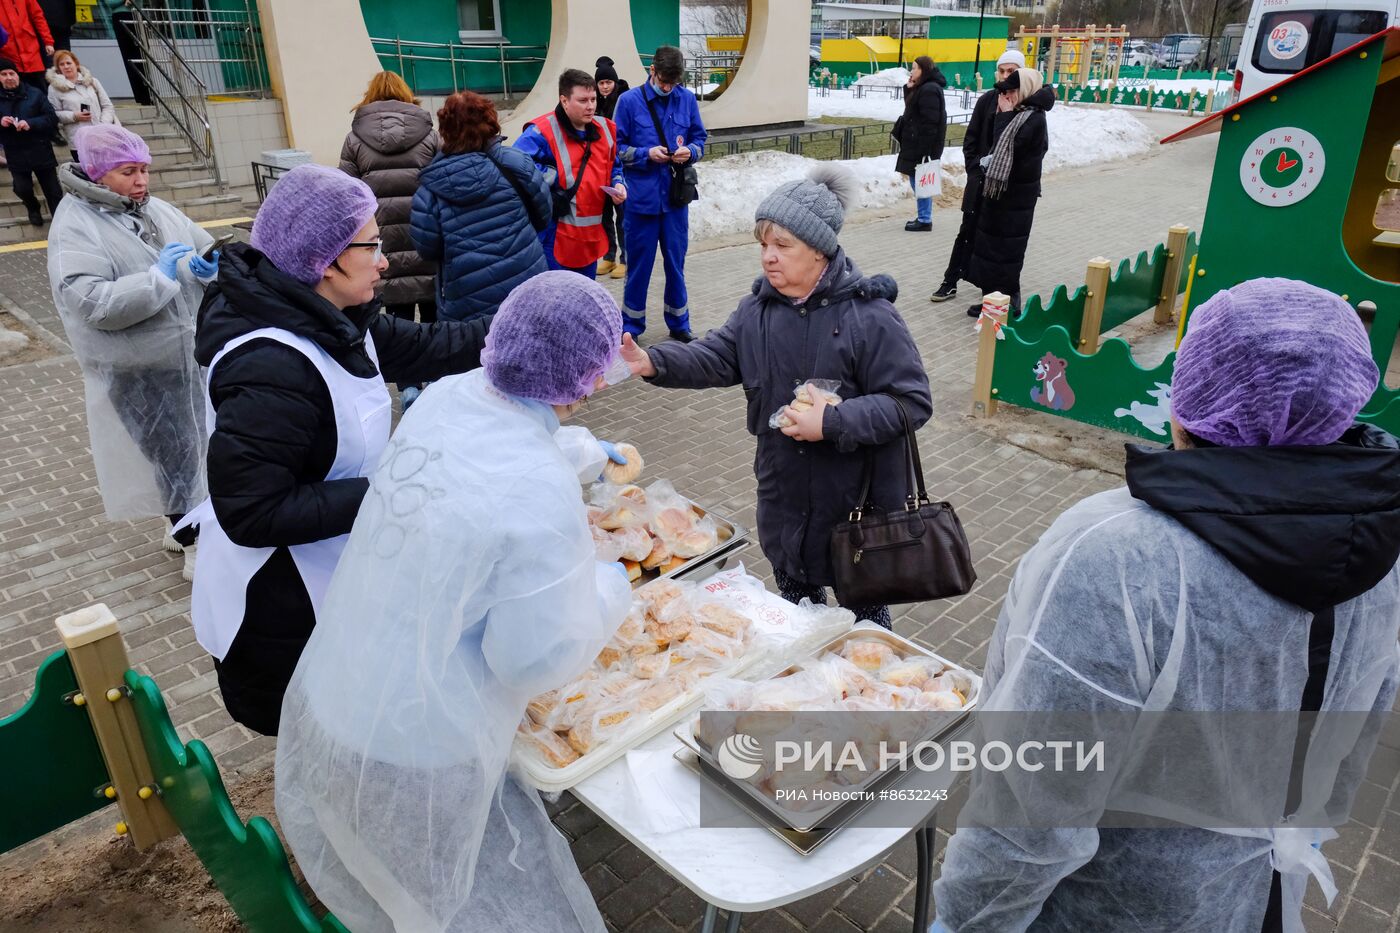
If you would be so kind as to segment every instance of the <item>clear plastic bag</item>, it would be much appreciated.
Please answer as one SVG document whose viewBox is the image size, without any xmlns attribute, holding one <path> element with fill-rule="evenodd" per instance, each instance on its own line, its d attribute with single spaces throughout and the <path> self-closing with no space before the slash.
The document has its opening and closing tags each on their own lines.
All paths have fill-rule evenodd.
<svg viewBox="0 0 1400 933">
<path fill-rule="evenodd" d="M 838 393 L 841 385 L 839 380 L 811 379 L 797 386 L 794 392 L 794 400 L 788 405 L 798 411 L 811 408 L 816 401 L 818 393 L 830 405 L 840 405 L 841 399 Z M 769 427 L 776 430 L 791 426 L 792 422 L 784 413 L 782 408 L 770 415 Z"/>
</svg>

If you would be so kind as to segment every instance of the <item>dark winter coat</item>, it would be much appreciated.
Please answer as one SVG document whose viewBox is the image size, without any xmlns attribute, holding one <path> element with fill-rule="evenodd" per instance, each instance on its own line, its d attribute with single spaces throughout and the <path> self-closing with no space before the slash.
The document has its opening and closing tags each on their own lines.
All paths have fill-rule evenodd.
<svg viewBox="0 0 1400 933">
<path fill-rule="evenodd" d="M 945 143 L 947 118 L 944 91 L 947 79 L 935 67 L 916 87 L 904 89 L 905 106 L 903 114 L 896 125 L 896 139 L 900 145 L 895 170 L 904 175 L 913 175 L 919 163 L 927 159 L 941 159 Z"/>
<path fill-rule="evenodd" d="M 995 90 L 989 90 L 980 97 L 975 104 L 967 126 L 962 146 L 966 177 L 962 206 L 964 213 L 975 213 L 980 202 L 982 185 L 985 172 L 980 165 L 980 159 L 991 153 L 998 94 Z"/>
<path fill-rule="evenodd" d="M 51 140 L 58 126 L 58 119 L 44 92 L 22 80 L 14 90 L 0 89 L 0 118 L 7 116 L 26 121 L 30 128 L 22 131 L 10 126 L 0 128 L 0 142 L 12 171 L 31 171 L 35 169 L 58 166 Z"/>
<path fill-rule="evenodd" d="M 369 104 L 358 109 L 342 147 L 340 170 L 365 181 L 379 201 L 376 216 L 383 241 L 383 249 L 389 264 L 381 297 L 384 305 L 400 305 L 434 300 L 434 263 L 419 257 L 410 237 L 410 220 L 413 197 L 419 186 L 419 172 L 436 157 L 440 142 L 429 114 L 417 105 L 387 99 Z"/>
<path fill-rule="evenodd" d="M 630 89 L 629 82 L 618 78 L 611 94 L 604 96 L 599 94 L 597 104 L 597 115 L 613 120 L 618 101 L 622 94 Z"/>
<path fill-rule="evenodd" d="M 1020 278 L 1037 202 L 1041 194 L 1042 163 L 1048 148 L 1048 133 L 1045 112 L 1052 108 L 1055 101 L 1053 88 L 1045 87 L 1032 96 L 1026 105 L 1032 112 L 1017 134 L 1014 142 L 1012 170 L 1007 189 L 998 200 L 982 197 L 977 210 L 977 231 L 973 243 L 967 279 L 980 287 L 984 293 L 998 291 L 1014 296 L 1020 292 Z M 1015 111 L 993 114 L 993 147 L 1015 115 Z"/>
<path fill-rule="evenodd" d="M 412 239 L 421 256 L 439 263 L 436 284 L 439 316 L 453 321 L 493 314 L 513 287 L 548 268 L 537 233 L 552 221 L 552 199 L 547 182 L 528 155 L 500 144 L 498 139 L 486 151 L 440 156 L 422 172 L 412 208 Z"/>
<path fill-rule="evenodd" d="M 806 304 L 798 308 L 761 277 L 723 326 L 689 345 L 669 341 L 647 351 L 658 373 L 649 381 L 666 387 L 697 388 L 742 385 L 747 401 L 747 429 L 758 438 L 755 467 L 758 484 L 757 521 L 762 549 L 775 568 L 809 584 L 829 585 L 834 581 L 828 546 L 833 527 L 857 506 L 867 450 L 875 455 L 874 502 L 888 508 L 901 507 L 906 494 L 905 449 L 895 396 L 899 398 L 916 429 L 931 415 L 930 387 L 915 341 L 892 303 L 898 288 L 888 275 L 865 277 L 843 251 L 839 251 Z M 798 442 L 767 426 L 771 415 L 793 400 L 794 388 L 810 379 L 839 379 L 841 404 L 826 408 L 821 443 Z"/>
<path fill-rule="evenodd" d="M 349 533 L 369 484 L 367 478 L 324 479 L 335 459 L 338 440 L 329 389 L 312 363 L 296 350 L 270 339 L 248 341 L 222 358 L 210 376 L 209 399 L 216 412 L 216 428 L 210 439 L 207 466 L 209 493 L 220 524 L 233 543 L 248 547 L 274 547 L 274 554 L 249 583 L 243 624 L 226 657 L 218 664 L 221 692 L 232 717 L 264 735 L 276 733 L 282 694 L 315 622 L 313 607 L 287 548 Z M 251 246 L 231 243 L 222 254 L 218 280 L 207 292 L 199 315 L 194 358 L 206 367 L 228 341 L 260 327 L 279 327 L 316 342 L 353 376 L 370 377 L 377 371 L 365 348 L 365 333 L 372 335 L 384 379 L 398 383 L 425 382 L 476 367 L 490 320 L 418 324 L 380 313 L 378 301 L 340 311 L 307 286 L 284 275 Z"/>
</svg>

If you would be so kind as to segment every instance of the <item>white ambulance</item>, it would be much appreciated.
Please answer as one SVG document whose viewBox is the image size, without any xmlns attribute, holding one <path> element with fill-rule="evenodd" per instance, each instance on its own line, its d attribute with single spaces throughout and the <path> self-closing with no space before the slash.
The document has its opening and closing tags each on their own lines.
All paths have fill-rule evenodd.
<svg viewBox="0 0 1400 933">
<path fill-rule="evenodd" d="M 1245 99 L 1315 64 L 1396 23 L 1400 13 L 1400 0 L 1254 0 L 1245 31 L 1234 77 L 1233 101 Z"/>
</svg>

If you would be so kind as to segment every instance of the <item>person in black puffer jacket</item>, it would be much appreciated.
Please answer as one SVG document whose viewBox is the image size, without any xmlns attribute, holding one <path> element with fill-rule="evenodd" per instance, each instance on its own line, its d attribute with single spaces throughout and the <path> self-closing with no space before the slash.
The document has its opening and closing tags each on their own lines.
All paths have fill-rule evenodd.
<svg viewBox="0 0 1400 933">
<path fill-rule="evenodd" d="M 625 244 L 621 236 L 625 206 L 613 203 L 610 197 L 603 202 L 603 228 L 610 248 L 597 268 L 597 274 L 601 276 L 606 274 L 615 279 L 625 278 L 627 261 Z M 629 82 L 618 77 L 612 58 L 603 55 L 597 61 L 594 75 L 597 88 L 597 115 L 612 120 L 621 95 L 630 89 Z"/>
<path fill-rule="evenodd" d="M 548 183 L 527 154 L 501 144 L 499 121 L 492 101 L 466 90 L 450 96 L 438 113 L 443 153 L 420 173 L 420 185 L 414 197 L 411 220 L 411 237 L 421 257 L 438 262 L 436 285 L 439 316 L 450 321 L 492 315 L 515 286 L 548 268 L 537 233 L 551 223 L 553 205 Z"/>
<path fill-rule="evenodd" d="M 377 217 L 389 265 L 380 297 L 388 314 L 415 321 L 415 305 L 422 323 L 436 321 L 433 263 L 419 256 L 410 238 L 410 217 L 413 197 L 418 188 L 420 171 L 434 160 L 440 144 L 430 115 L 421 107 L 402 78 L 391 72 L 382 72 L 372 78 L 363 100 L 356 106 L 351 128 L 343 143 L 339 169 L 366 182 L 379 201 Z"/>
<path fill-rule="evenodd" d="M 364 184 L 332 168 L 301 166 L 279 179 L 255 219 L 252 245 L 230 244 L 222 255 L 217 283 L 205 294 L 196 332 L 195 359 L 208 369 L 208 399 L 214 413 L 207 463 L 210 500 L 197 510 L 201 533 L 191 610 L 200 643 L 215 656 L 221 694 L 232 718 L 257 732 L 276 734 L 283 692 L 317 620 L 317 610 L 389 433 L 391 403 L 383 380 L 424 382 L 477 367 L 490 320 L 419 324 L 381 313 L 373 290 L 387 264 L 379 253 L 374 196 Z"/>
<path fill-rule="evenodd" d="M 1020 278 L 1041 186 L 1042 165 L 1049 146 L 1046 113 L 1055 105 L 1054 88 L 1043 87 L 1040 72 L 1023 67 L 1013 76 L 994 85 L 1000 95 L 994 119 L 992 149 L 981 158 L 985 162 L 983 187 L 967 277 L 985 293 L 1000 292 L 1010 296 L 1012 315 L 1019 318 L 1021 307 Z M 969 317 L 980 315 L 981 302 L 967 309 Z M 1010 131 L 1012 137 L 1003 144 L 1004 136 Z M 998 179 L 999 172 L 1007 173 Z"/>
<path fill-rule="evenodd" d="M 928 159 L 941 159 L 945 143 L 947 118 L 944 94 L 946 79 L 929 56 L 919 56 L 915 61 L 904 91 L 905 109 L 894 129 L 894 135 L 899 144 L 896 171 L 909 177 L 911 188 L 915 186 L 915 176 L 919 164 Z M 917 198 L 917 218 L 905 224 L 906 231 L 931 231 L 933 198 Z"/>
</svg>

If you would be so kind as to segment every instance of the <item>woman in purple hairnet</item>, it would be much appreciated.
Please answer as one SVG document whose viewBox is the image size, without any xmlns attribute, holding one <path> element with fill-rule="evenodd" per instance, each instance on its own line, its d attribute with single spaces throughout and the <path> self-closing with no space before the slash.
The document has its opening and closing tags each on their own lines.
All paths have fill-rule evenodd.
<svg viewBox="0 0 1400 933">
<path fill-rule="evenodd" d="M 1379 375 L 1362 321 L 1345 301 L 1312 285 L 1284 279 L 1256 279 L 1217 294 L 1192 313 L 1169 389 L 1174 450 L 1129 445 L 1125 487 L 1089 497 L 1060 516 L 1021 561 L 988 649 L 982 711 L 1006 711 L 997 739 L 1019 746 L 1018 723 L 1108 740 L 1105 766 L 1092 773 L 979 773 L 935 887 L 936 933 L 998 933 L 1005 930 L 1300 931 L 1303 892 L 1314 879 L 1329 903 L 1337 890 L 1321 847 L 1346 821 L 1382 722 L 1396 699 L 1400 608 L 1400 451 L 1394 436 L 1354 420 L 1376 389 Z M 1037 711 L 1073 712 L 1074 716 L 1035 717 Z M 1320 714 L 1313 729 L 1298 714 Z"/>
<path fill-rule="evenodd" d="M 283 691 L 320 613 L 321 603 L 390 432 L 392 404 L 384 381 L 416 383 L 477 367 L 487 322 L 419 324 L 379 313 L 377 289 L 387 265 L 375 216 L 377 201 L 364 182 L 327 167 L 298 166 L 277 181 L 255 218 L 250 244 L 229 244 L 200 312 L 192 356 L 207 369 L 209 498 L 186 519 L 201 528 L 191 608 L 198 641 L 213 656 L 224 701 L 233 719 L 262 734 L 276 733 Z"/>
<path fill-rule="evenodd" d="M 569 272 L 544 272 L 516 287 L 501 304 L 482 355 L 483 369 L 435 382 L 403 418 L 379 464 L 325 601 L 326 624 L 316 627 L 286 694 L 278 746 L 276 799 L 281 828 L 316 894 L 348 928 L 363 933 L 416 930 L 557 933 L 604 930 L 601 917 L 563 839 L 552 825 L 538 796 L 506 776 L 508 754 L 530 698 L 577 678 L 612 636 L 628 610 L 632 592 L 621 565 L 597 562 L 579 484 L 599 477 L 605 449 L 582 427 L 560 426 L 597 390 L 617 360 L 622 330 L 621 311 L 603 286 Z"/>
</svg>

